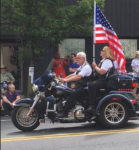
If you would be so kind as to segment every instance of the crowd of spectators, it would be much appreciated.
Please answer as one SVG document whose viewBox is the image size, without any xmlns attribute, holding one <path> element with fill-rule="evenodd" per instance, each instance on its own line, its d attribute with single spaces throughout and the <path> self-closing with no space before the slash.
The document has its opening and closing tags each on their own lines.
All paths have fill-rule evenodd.
<svg viewBox="0 0 139 150">
<path fill-rule="evenodd" d="M 15 89 L 15 84 L 14 86 L 15 79 L 12 74 L 8 71 L 7 67 L 5 67 L 4 65 L 0 67 L 0 82 L 1 90 L 0 99 L 0 103 L 1 113 L 4 115 L 9 115 L 10 117 L 11 113 L 11 112 L 13 108 L 14 103 L 21 98 L 20 97 L 20 96 Z M 2 112 L 3 110 L 3 114 Z"/>
<path fill-rule="evenodd" d="M 1 66 L 0 69 L 0 77 L 1 93 L 0 108 L 3 108 L 8 116 L 9 115 L 10 115 L 12 108 L 13 110 L 13 105 L 16 101 L 20 99 L 20 96 L 16 90 L 14 85 L 15 79 L 5 66 Z M 70 53 L 72 54 L 65 57 L 66 58 L 61 58 L 59 51 L 57 51 L 54 56 L 50 64 L 50 68 L 49 69 L 53 72 L 55 72 L 57 77 L 60 76 L 61 78 L 65 78 L 66 76 L 76 72 L 79 67 L 79 64 L 77 64 L 76 55 L 75 53 Z M 136 50 L 136 54 L 135 58 L 133 58 L 131 63 L 132 71 L 132 72 L 137 79 L 137 88 L 135 88 L 135 93 L 138 94 L 139 94 L 139 49 L 137 52 Z M 72 82 L 68 84 L 71 88 L 75 88 L 75 84 L 76 83 Z M 116 64 L 116 61 L 114 61 L 114 65 L 116 70 L 118 70 L 118 68 Z"/>
</svg>

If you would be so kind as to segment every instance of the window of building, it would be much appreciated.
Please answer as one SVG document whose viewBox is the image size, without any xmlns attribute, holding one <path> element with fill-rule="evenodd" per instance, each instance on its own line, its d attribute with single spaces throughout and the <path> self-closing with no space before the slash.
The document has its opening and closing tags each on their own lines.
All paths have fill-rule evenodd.
<svg viewBox="0 0 139 150">
<path fill-rule="evenodd" d="M 59 49 L 61 57 L 62 58 L 63 58 L 68 55 L 71 55 L 71 53 L 77 53 L 81 51 L 85 51 L 85 39 L 66 39 L 62 41 L 60 45 L 59 43 Z"/>
<path fill-rule="evenodd" d="M 20 64 L 19 63 L 18 58 L 19 60 L 18 53 L 17 54 L 18 50 L 15 46 L 15 45 L 11 43 L 12 44 L 8 43 L 2 43 L 1 46 L 1 66 L 5 66 L 10 73 L 12 74 L 15 79 L 15 83 L 14 83 L 16 87 L 17 90 L 20 90 L 21 88 L 20 83 L 22 79 L 21 78 L 21 71 L 19 67 Z"/>
<path fill-rule="evenodd" d="M 122 39 L 120 40 L 123 47 L 124 53 L 126 58 L 134 58 L 135 56 L 135 55 L 137 48 L 137 39 Z"/>
</svg>

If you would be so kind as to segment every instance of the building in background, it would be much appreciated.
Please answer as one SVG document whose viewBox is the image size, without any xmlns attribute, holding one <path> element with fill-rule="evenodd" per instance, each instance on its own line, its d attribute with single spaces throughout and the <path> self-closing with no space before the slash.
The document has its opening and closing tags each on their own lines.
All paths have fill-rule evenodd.
<svg viewBox="0 0 139 150">
<path fill-rule="evenodd" d="M 135 57 L 135 53 L 137 49 L 139 49 L 139 10 L 139 0 L 106 0 L 105 3 L 105 7 L 104 12 L 107 18 L 113 27 L 117 34 L 121 40 L 121 44 L 122 44 L 127 61 L 127 70 L 130 71 L 131 71 L 131 60 Z"/>
<path fill-rule="evenodd" d="M 5 66 L 9 72 L 11 72 L 14 77 L 16 80 L 15 79 L 15 84 L 17 89 L 21 90 L 21 78 L 22 80 L 21 75 L 21 65 L 19 61 L 19 54 L 18 47 L 20 44 L 19 39 L 16 37 L 6 36 L 2 36 L 4 37 L 0 37 L 1 44 L 0 45 L 1 62 L 0 66 Z"/>
<path fill-rule="evenodd" d="M 104 13 L 120 39 L 123 46 L 124 51 L 127 61 L 127 70 L 131 72 L 131 62 L 132 58 L 134 58 L 136 49 L 139 49 L 139 28 L 138 30 L 139 24 L 139 0 L 105 0 L 105 2 Z M 93 59 L 93 50 L 92 41 L 93 41 L 92 37 L 88 37 L 87 35 L 82 35 L 82 33 L 80 33 L 80 35 L 75 33 L 74 35 L 70 35 L 67 39 L 63 40 L 60 44 L 55 47 L 49 43 L 44 40 L 44 42 L 42 42 L 42 46 L 46 48 L 46 52 L 43 57 L 36 62 L 35 67 L 35 78 L 36 78 L 42 74 L 46 69 L 50 62 L 56 49 L 59 49 L 63 58 L 68 55 L 69 55 L 74 52 L 76 53 L 80 51 L 85 51 L 87 54 L 87 58 L 90 62 L 90 64 Z M 23 62 L 21 61 L 17 61 L 18 59 L 18 53 L 20 53 L 19 49 L 21 42 L 20 38 L 18 37 L 12 37 L 7 35 L 7 37 L 2 37 L 0 38 L 1 44 L 1 51 L 2 53 L 1 58 L 3 62 L 11 72 L 15 72 L 17 76 L 17 83 L 18 89 L 24 90 L 26 91 L 27 84 L 28 70 L 28 64 L 23 64 Z M 101 44 L 96 44 L 96 62 L 99 62 L 100 58 L 99 55 L 101 48 L 105 45 Z M 73 0 L 69 0 L 67 4 L 65 5 L 73 5 L 77 3 Z M 89 27 L 92 28 L 92 26 Z"/>
<path fill-rule="evenodd" d="M 127 62 L 127 67 L 126 65 L 127 71 L 131 71 L 131 60 L 134 58 L 136 50 L 139 49 L 139 29 L 138 31 L 139 23 L 139 8 L 138 10 L 139 4 L 139 0 L 132 0 L 134 1 L 128 0 L 105 0 L 104 13 L 107 18 L 117 34 L 120 40 L 123 47 L 124 52 Z M 64 40 L 59 46 L 60 50 L 64 56 L 65 55 L 70 53 L 74 51 L 76 52 L 84 50 L 87 54 L 88 60 L 91 62 L 93 58 L 93 55 L 92 50 L 93 52 L 92 43 L 93 45 L 92 41 L 93 41 L 92 37 L 87 37 L 86 35 L 82 36 L 76 34 L 76 36 L 71 36 L 71 38 L 67 39 Z M 97 62 L 99 62 L 100 57 L 99 56 L 100 51 L 104 44 L 96 44 L 95 47 L 95 52 L 96 56 L 95 57 Z M 75 44 L 76 42 L 77 44 L 77 45 Z"/>
</svg>

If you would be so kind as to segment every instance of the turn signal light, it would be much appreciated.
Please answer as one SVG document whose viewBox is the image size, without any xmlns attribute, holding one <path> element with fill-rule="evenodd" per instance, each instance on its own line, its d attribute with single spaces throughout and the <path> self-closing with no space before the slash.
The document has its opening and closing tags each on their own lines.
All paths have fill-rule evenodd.
<svg viewBox="0 0 139 150">
<path fill-rule="evenodd" d="M 131 85 L 133 88 L 137 87 L 137 83 L 133 82 L 135 83 L 131 83 L 133 84 Z"/>
<path fill-rule="evenodd" d="M 131 99 L 133 100 L 130 100 L 132 104 L 137 104 L 137 100 L 135 99 Z"/>
</svg>

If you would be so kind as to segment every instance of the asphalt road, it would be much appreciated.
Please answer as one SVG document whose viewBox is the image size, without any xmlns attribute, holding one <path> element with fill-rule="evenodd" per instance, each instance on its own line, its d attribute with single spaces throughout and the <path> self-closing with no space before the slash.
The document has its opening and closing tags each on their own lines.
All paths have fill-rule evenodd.
<svg viewBox="0 0 139 150">
<path fill-rule="evenodd" d="M 94 123 L 71 123 L 65 124 L 67 123 L 61 123 L 63 124 L 57 123 L 53 124 L 49 122 L 49 119 L 45 124 L 41 124 L 37 129 L 32 132 L 24 132 L 20 131 L 13 126 L 9 117 L 2 117 L 1 120 L 1 150 L 139 150 L 139 120 L 133 120 L 129 121 L 129 122 L 125 128 L 113 130 L 112 129 L 108 130 L 108 129 L 101 128 Z"/>
</svg>

